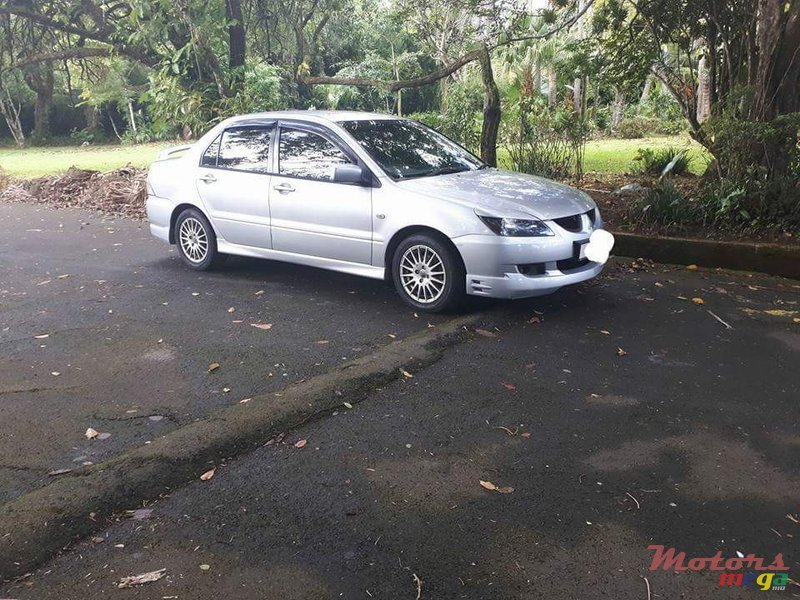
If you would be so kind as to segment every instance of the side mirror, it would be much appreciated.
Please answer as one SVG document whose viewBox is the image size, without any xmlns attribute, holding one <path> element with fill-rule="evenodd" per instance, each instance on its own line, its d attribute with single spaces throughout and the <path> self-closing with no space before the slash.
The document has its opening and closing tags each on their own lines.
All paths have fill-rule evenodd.
<svg viewBox="0 0 800 600">
<path fill-rule="evenodd" d="M 337 183 L 363 185 L 367 185 L 366 171 L 360 166 L 352 164 L 348 164 L 346 165 L 335 167 L 333 181 Z"/>
</svg>

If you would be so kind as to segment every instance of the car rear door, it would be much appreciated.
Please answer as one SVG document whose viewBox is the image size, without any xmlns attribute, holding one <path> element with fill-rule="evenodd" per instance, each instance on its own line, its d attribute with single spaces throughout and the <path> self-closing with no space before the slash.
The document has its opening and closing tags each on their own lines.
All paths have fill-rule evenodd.
<svg viewBox="0 0 800 600">
<path fill-rule="evenodd" d="M 230 127 L 218 136 L 205 151 L 198 169 L 197 182 L 198 191 L 220 236 L 230 243 L 266 249 L 272 248 L 270 225 L 269 188 L 270 184 L 272 136 L 276 128 L 274 123 Z"/>
<path fill-rule="evenodd" d="M 357 163 L 356 157 L 342 141 L 326 129 L 319 126 L 289 122 L 280 122 L 277 147 L 278 166 L 270 184 L 270 202 L 273 248 L 280 251 L 358 263 L 370 264 L 372 253 L 372 188 L 353 184 L 334 183 L 333 170 L 338 166 Z"/>
</svg>

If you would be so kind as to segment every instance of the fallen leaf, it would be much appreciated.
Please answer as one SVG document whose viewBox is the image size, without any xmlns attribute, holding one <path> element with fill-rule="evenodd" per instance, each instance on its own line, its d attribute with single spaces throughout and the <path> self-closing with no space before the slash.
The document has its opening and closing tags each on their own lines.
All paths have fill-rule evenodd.
<svg viewBox="0 0 800 600">
<path fill-rule="evenodd" d="M 307 445 L 307 440 L 305 439 L 300 439 L 302 440 L 298 440 L 294 445 L 295 448 L 302 448 Z"/>
<path fill-rule="evenodd" d="M 702 305 L 705 303 L 704 302 L 703 298 L 697 297 L 693 297 L 692 300 L 693 303 L 698 305 Z"/>
<path fill-rule="evenodd" d="M 606 330 L 600 330 L 600 333 L 606 335 L 610 335 L 610 332 Z"/>
<path fill-rule="evenodd" d="M 51 371 L 51 375 L 57 377 L 61 375 L 61 373 L 57 371 L 53 371 L 52 373 Z"/>
<path fill-rule="evenodd" d="M 49 338 L 49 334 L 42 334 L 34 336 L 35 339 L 45 339 Z"/>
<path fill-rule="evenodd" d="M 501 383 L 502 386 L 507 389 L 513 391 L 517 389 L 515 384 L 509 383 Z"/>
<path fill-rule="evenodd" d="M 627 352 L 625 351 L 620 347 L 618 347 L 617 351 L 617 355 L 621 357 L 627 355 Z"/>
<path fill-rule="evenodd" d="M 56 476 L 64 474 L 69 473 L 73 470 L 71 469 L 58 469 L 56 470 L 51 471 L 46 475 L 51 476 Z"/>
<path fill-rule="evenodd" d="M 686 267 L 689 270 L 697 270 L 698 268 L 699 267 L 695 264 L 691 264 Z"/>
<path fill-rule="evenodd" d="M 200 570 L 205 571 L 211 570 L 210 569 L 210 565 L 206 564 L 203 564 L 199 565 Z"/>
<path fill-rule="evenodd" d="M 164 568 L 156 571 L 148 572 L 133 576 L 128 576 L 121 579 L 117 586 L 118 588 L 122 589 L 157 581 L 165 576 L 166 569 Z"/>
<path fill-rule="evenodd" d="M 497 489 L 497 486 L 491 482 L 482 480 L 479 480 L 479 484 L 483 487 L 488 490 L 493 491 Z"/>
<path fill-rule="evenodd" d="M 210 364 L 209 364 L 207 372 L 210 373 L 220 368 L 220 364 L 215 362 Z"/>
<path fill-rule="evenodd" d="M 201 475 L 200 478 L 201 481 L 207 481 L 213 478 L 215 474 L 215 468 L 212 468 Z"/>
<path fill-rule="evenodd" d="M 329 340 L 326 340 L 322 339 L 324 340 L 319 340 L 314 343 L 317 345 L 325 345 L 329 343 Z"/>
<path fill-rule="evenodd" d="M 232 320 L 232 323 L 235 324 L 240 324 L 244 322 L 244 321 L 240 319 L 235 319 L 237 320 Z"/>
<path fill-rule="evenodd" d="M 386 335 L 392 339 L 396 339 L 396 334 L 390 334 L 392 333 Z"/>
<path fill-rule="evenodd" d="M 529 438 L 531 437 L 531 433 L 529 432 L 524 432 L 520 434 L 522 438 L 523 437 L 525 438 Z"/>
<path fill-rule="evenodd" d="M 91 427 L 87 429 L 85 433 L 85 437 L 90 440 L 95 438 L 98 437 L 99 433 Z"/>
<path fill-rule="evenodd" d="M 153 509 L 137 509 L 135 510 L 130 510 L 126 511 L 126 516 L 133 520 L 144 520 L 148 518 L 152 515 Z"/>
<path fill-rule="evenodd" d="M 239 401 L 240 404 L 244 404 L 248 403 L 251 399 L 252 398 L 246 398 Z"/>
<path fill-rule="evenodd" d="M 223 387 L 222 392 L 224 393 L 228 393 L 232 390 L 231 389 L 227 387 Z"/>
<path fill-rule="evenodd" d="M 236 307 L 231 307 L 227 309 L 228 314 L 229 313 L 234 313 L 236 309 L 234 308 Z"/>
<path fill-rule="evenodd" d="M 68 274 L 63 274 L 56 277 L 59 279 L 65 279 L 71 276 Z"/>
<path fill-rule="evenodd" d="M 497 337 L 495 333 L 492 332 L 485 329 L 475 329 L 475 333 L 484 337 L 487 337 L 492 338 Z"/>
<path fill-rule="evenodd" d="M 502 494 L 508 494 L 513 492 L 515 488 L 508 486 L 496 486 L 493 482 L 487 481 L 479 480 L 479 484 L 486 489 L 490 491 L 495 491 Z"/>
<path fill-rule="evenodd" d="M 777 316 L 781 317 L 786 316 L 786 317 L 795 315 L 798 311 L 789 310 L 773 309 L 762 311 L 766 314 L 773 316 Z"/>
<path fill-rule="evenodd" d="M 343 405 L 348 409 L 352 409 L 353 407 L 353 405 L 352 404 L 348 402 L 344 402 Z"/>
<path fill-rule="evenodd" d="M 413 378 L 413 375 L 409 372 L 403 369 L 400 369 L 401 374 L 405 377 L 408 378 Z"/>
<path fill-rule="evenodd" d="M 534 316 L 527 320 L 528 324 L 539 324 L 542 322 L 541 318 L 537 316 Z"/>
<path fill-rule="evenodd" d="M 272 324 L 270 323 L 251 323 L 251 326 L 262 330 L 268 330 L 272 328 Z"/>
<path fill-rule="evenodd" d="M 196 297 L 200 295 L 198 292 L 192 292 L 192 294 L 191 295 Z"/>
<path fill-rule="evenodd" d="M 800 318 L 796 317 L 793 318 L 793 323 L 800 323 Z"/>
<path fill-rule="evenodd" d="M 256 296 L 260 296 L 264 294 L 265 292 L 264 290 L 260 290 L 255 293 Z"/>
</svg>

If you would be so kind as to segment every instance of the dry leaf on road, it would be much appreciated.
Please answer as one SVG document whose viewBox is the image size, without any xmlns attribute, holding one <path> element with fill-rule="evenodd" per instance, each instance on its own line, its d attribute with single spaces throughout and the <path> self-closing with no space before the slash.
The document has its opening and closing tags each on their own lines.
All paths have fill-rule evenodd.
<svg viewBox="0 0 800 600">
<path fill-rule="evenodd" d="M 475 329 L 475 333 L 484 337 L 487 337 L 492 338 L 497 337 L 495 333 L 492 332 L 485 329 Z"/>
<path fill-rule="evenodd" d="M 100 433 L 90 427 L 86 430 L 85 435 L 86 438 L 91 440 L 97 438 L 99 434 Z"/>
<path fill-rule="evenodd" d="M 517 389 L 515 384 L 509 383 L 502 383 L 501 385 L 505 388 L 509 390 L 514 391 Z"/>
<path fill-rule="evenodd" d="M 329 340 L 328 340 L 322 339 L 324 340 L 319 340 L 314 343 L 317 345 L 325 345 L 329 343 Z"/>
<path fill-rule="evenodd" d="M 705 303 L 704 302 L 703 298 L 699 297 L 693 297 L 692 300 L 693 303 L 698 305 L 702 305 Z"/>
<path fill-rule="evenodd" d="M 143 584 L 157 581 L 165 576 L 166 569 L 164 568 L 158 570 L 140 574 L 138 575 L 123 577 L 117 585 L 117 587 L 121 589 L 128 588 Z"/>
<path fill-rule="evenodd" d="M 213 478 L 215 474 L 215 468 L 212 468 L 201 475 L 200 478 L 201 481 L 207 481 Z"/>
<path fill-rule="evenodd" d="M 215 362 L 208 365 L 208 373 L 210 373 L 220 368 L 220 364 Z"/>
<path fill-rule="evenodd" d="M 617 355 L 621 357 L 627 355 L 627 352 L 620 347 L 618 347 L 617 350 Z"/>
<path fill-rule="evenodd" d="M 69 473 L 73 470 L 71 469 L 56 469 L 58 470 L 54 470 L 47 473 L 48 476 L 56 476 L 64 474 Z"/>
<path fill-rule="evenodd" d="M 295 448 L 302 448 L 307 445 L 307 440 L 305 439 L 300 439 L 302 440 L 298 440 L 294 445 Z"/>
<path fill-rule="evenodd" d="M 252 327 L 263 330 L 268 330 L 272 328 L 272 324 L 270 323 L 252 323 L 251 326 Z"/>
<path fill-rule="evenodd" d="M 401 374 L 405 377 L 408 378 L 413 378 L 413 374 L 403 369 L 400 369 Z"/>
<path fill-rule="evenodd" d="M 479 484 L 484 488 L 490 491 L 495 491 L 499 493 L 506 494 L 512 493 L 514 490 L 514 488 L 509 486 L 498 486 L 493 483 L 489 481 L 479 480 Z"/>
<path fill-rule="evenodd" d="M 236 307 L 231 307 L 227 309 L 228 314 L 229 313 L 234 313 L 236 309 L 234 308 Z"/>
</svg>

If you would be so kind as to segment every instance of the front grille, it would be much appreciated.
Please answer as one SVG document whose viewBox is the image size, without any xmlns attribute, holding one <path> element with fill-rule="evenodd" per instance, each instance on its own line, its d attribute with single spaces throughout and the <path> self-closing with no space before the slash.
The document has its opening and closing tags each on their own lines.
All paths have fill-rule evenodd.
<svg viewBox="0 0 800 600">
<path fill-rule="evenodd" d="M 563 272 L 579 268 L 584 266 L 590 262 L 586 257 L 581 259 L 574 257 L 568 259 L 557 261 L 557 269 Z"/>
<path fill-rule="evenodd" d="M 579 232 L 583 231 L 583 222 L 582 215 L 586 214 L 591 224 L 594 224 L 596 217 L 596 212 L 594 209 L 585 213 L 578 214 L 560 218 L 554 220 L 559 226 L 571 232 Z"/>
</svg>

